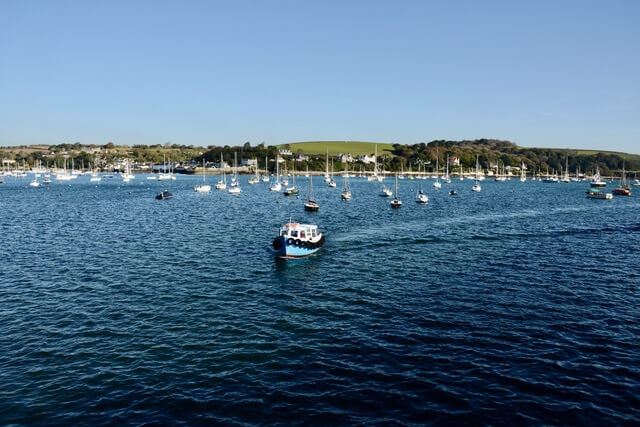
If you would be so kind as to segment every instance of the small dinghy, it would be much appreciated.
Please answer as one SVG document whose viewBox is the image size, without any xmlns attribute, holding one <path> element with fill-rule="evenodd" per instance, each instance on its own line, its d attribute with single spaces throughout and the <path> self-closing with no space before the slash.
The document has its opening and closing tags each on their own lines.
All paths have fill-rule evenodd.
<svg viewBox="0 0 640 427">
<path fill-rule="evenodd" d="M 170 199 L 174 196 L 168 190 L 164 190 L 164 191 L 157 195 L 156 196 L 155 198 L 158 200 L 165 200 Z"/>
</svg>

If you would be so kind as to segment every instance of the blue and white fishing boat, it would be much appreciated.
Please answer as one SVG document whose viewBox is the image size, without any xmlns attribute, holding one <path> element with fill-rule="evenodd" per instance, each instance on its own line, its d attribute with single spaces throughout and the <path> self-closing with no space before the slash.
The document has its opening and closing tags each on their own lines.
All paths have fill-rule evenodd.
<svg viewBox="0 0 640 427">
<path fill-rule="evenodd" d="M 317 225 L 295 223 L 289 222 L 280 228 L 279 236 L 274 239 L 273 243 L 273 247 L 276 251 L 276 257 L 280 258 L 289 259 L 301 258 L 309 256 L 317 252 L 323 245 L 325 241 L 323 234 L 318 231 Z"/>
</svg>

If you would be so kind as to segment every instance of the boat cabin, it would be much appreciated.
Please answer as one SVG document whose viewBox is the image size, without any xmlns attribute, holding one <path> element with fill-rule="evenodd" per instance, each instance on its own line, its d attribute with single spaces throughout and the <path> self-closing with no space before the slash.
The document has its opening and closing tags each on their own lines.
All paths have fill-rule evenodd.
<svg viewBox="0 0 640 427">
<path fill-rule="evenodd" d="M 293 223 L 287 223 L 281 228 L 280 233 L 281 237 L 298 239 L 303 240 L 307 240 L 314 239 L 319 235 L 316 225 Z"/>
</svg>

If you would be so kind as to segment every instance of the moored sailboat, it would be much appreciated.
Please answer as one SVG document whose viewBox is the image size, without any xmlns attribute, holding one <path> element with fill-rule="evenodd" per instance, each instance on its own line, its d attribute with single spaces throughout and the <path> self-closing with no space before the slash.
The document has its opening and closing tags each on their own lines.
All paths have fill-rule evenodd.
<svg viewBox="0 0 640 427">
<path fill-rule="evenodd" d="M 479 183 L 479 168 L 478 155 L 476 155 L 476 168 L 474 184 L 472 187 L 472 191 L 475 192 L 479 192 L 481 191 L 481 187 Z"/>
<path fill-rule="evenodd" d="M 435 178 L 436 180 L 433 184 L 433 185 L 436 189 L 440 189 L 442 185 L 440 182 L 439 177 L 439 160 L 438 147 L 436 147 L 436 174 Z"/>
<path fill-rule="evenodd" d="M 308 197 L 306 202 L 304 204 L 304 209 L 308 211 L 318 211 L 319 209 L 319 204 L 314 200 L 313 195 L 313 176 L 309 176 L 309 180 Z"/>
<path fill-rule="evenodd" d="M 421 204 L 427 204 L 429 199 L 427 195 L 423 192 L 421 183 L 418 183 L 418 189 L 416 195 L 416 203 Z"/>
<path fill-rule="evenodd" d="M 279 159 L 277 155 L 276 157 L 276 181 L 269 186 L 269 190 L 273 192 L 277 192 L 281 191 L 282 187 L 280 183 L 279 166 Z"/>
<path fill-rule="evenodd" d="M 399 208 L 402 206 L 402 202 L 398 197 L 398 176 L 396 172 L 395 181 L 395 194 L 394 198 L 391 202 L 391 207 L 394 208 Z"/>
<path fill-rule="evenodd" d="M 296 175 L 295 171 L 295 167 L 294 165 L 294 169 L 292 172 L 292 185 L 286 187 L 283 193 L 286 196 L 297 195 L 299 194 L 299 190 L 296 185 L 295 180 Z"/>
<path fill-rule="evenodd" d="M 205 161 L 203 157 L 202 184 L 194 186 L 194 191 L 197 192 L 202 193 L 206 193 L 210 192 L 211 188 L 211 186 L 207 184 L 206 185 L 205 176 Z"/>
<path fill-rule="evenodd" d="M 335 181 L 333 177 L 333 159 L 331 160 L 331 164 L 330 179 L 328 185 L 331 188 L 335 188 L 337 187 L 337 183 Z"/>
<path fill-rule="evenodd" d="M 348 168 L 343 178 L 343 187 L 341 195 L 342 200 L 351 200 L 352 196 L 349 184 L 349 177 Z"/>
<path fill-rule="evenodd" d="M 630 187 L 627 183 L 626 180 L 624 163 L 623 161 L 623 166 L 621 178 L 619 185 L 613 190 L 613 194 L 616 195 L 627 196 L 631 196 L 631 191 Z"/>
<path fill-rule="evenodd" d="M 225 190 L 227 186 L 226 181 L 225 169 L 223 159 L 223 155 L 221 152 L 220 159 L 219 168 L 221 172 L 219 181 L 217 182 L 215 186 L 216 190 Z"/>
<path fill-rule="evenodd" d="M 230 188 L 228 190 L 229 194 L 235 195 L 239 195 L 241 192 L 237 171 L 237 153 L 234 152 L 234 165 L 233 167 L 234 171 L 234 175 L 233 175 Z"/>
</svg>

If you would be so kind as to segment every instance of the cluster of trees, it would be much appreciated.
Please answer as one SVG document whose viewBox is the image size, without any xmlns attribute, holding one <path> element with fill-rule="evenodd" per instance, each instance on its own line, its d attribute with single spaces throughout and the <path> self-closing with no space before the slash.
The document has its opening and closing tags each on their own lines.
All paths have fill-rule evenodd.
<svg viewBox="0 0 640 427">
<path fill-rule="evenodd" d="M 549 149 L 520 147 L 509 141 L 489 139 L 460 141 L 436 140 L 427 143 L 409 145 L 394 144 L 393 154 L 403 159 L 405 163 L 411 164 L 426 163 L 434 163 L 438 155 L 442 165 L 447 156 L 459 158 L 462 165 L 467 168 L 474 167 L 477 155 L 482 168 L 487 169 L 491 163 L 499 162 L 504 165 L 517 167 L 524 163 L 530 171 L 539 169 L 544 172 L 548 169 L 557 171 L 564 168 L 568 159 L 569 170 L 573 172 L 579 169 L 584 172 L 590 172 L 598 166 L 605 175 L 622 170 L 623 166 L 628 170 L 640 170 L 640 157 L 626 159 L 619 154 L 607 152 L 589 153 L 583 153 L 577 150 L 565 149 Z"/>
</svg>

